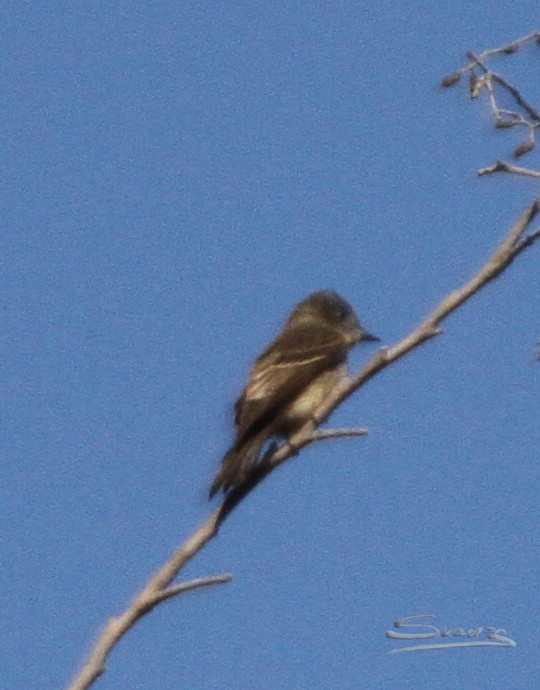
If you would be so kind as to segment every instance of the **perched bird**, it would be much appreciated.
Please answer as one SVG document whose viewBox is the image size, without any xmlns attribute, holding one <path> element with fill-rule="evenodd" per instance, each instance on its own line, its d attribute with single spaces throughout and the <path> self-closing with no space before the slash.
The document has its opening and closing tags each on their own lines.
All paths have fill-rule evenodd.
<svg viewBox="0 0 540 690">
<path fill-rule="evenodd" d="M 363 329 L 350 305 L 334 291 L 326 290 L 312 293 L 292 310 L 281 332 L 253 364 L 247 384 L 235 406 L 236 440 L 223 459 L 221 467 L 208 493 L 211 499 L 220 489 L 225 492 L 243 483 L 258 460 L 264 444 L 273 437 L 288 438 L 306 423 L 339 381 L 347 375 L 347 356 L 350 349 L 361 341 L 376 341 L 380 340 Z"/>
</svg>

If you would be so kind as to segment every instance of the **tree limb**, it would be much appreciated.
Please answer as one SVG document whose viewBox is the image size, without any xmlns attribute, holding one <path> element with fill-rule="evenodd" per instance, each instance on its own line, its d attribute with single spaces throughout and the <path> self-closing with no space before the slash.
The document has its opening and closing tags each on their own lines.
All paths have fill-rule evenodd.
<svg viewBox="0 0 540 690">
<path fill-rule="evenodd" d="M 119 616 L 111 618 L 100 635 L 84 667 L 73 681 L 67 690 L 86 690 L 104 672 L 106 660 L 116 644 L 130 628 L 160 603 L 185 592 L 199 587 L 228 582 L 231 576 L 225 575 L 172 586 L 171 583 L 181 570 L 218 532 L 221 525 L 227 517 L 250 492 L 273 470 L 311 443 L 340 436 L 356 436 L 365 435 L 365 429 L 350 429 L 316 430 L 317 425 L 326 419 L 338 405 L 378 373 L 425 342 L 442 333 L 440 326 L 445 319 L 504 271 L 518 255 L 540 238 L 540 229 L 525 235 L 540 209 L 540 196 L 524 213 L 482 268 L 465 284 L 448 295 L 417 328 L 394 346 L 380 350 L 354 377 L 338 386 L 331 396 L 317 411 L 316 420 L 307 423 L 280 447 L 272 447 L 242 485 L 233 489 L 224 499 L 222 503 L 173 554 L 169 560 L 154 574 L 143 589 L 137 594 L 128 608 Z"/>
</svg>

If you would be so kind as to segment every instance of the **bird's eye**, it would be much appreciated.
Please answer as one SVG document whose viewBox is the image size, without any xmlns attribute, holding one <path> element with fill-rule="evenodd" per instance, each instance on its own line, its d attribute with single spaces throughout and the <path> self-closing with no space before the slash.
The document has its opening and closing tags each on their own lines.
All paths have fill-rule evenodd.
<svg viewBox="0 0 540 690">
<path fill-rule="evenodd" d="M 338 320 L 344 320 L 347 316 L 347 312 L 345 308 L 341 307 L 337 307 L 335 311 L 335 315 Z"/>
</svg>

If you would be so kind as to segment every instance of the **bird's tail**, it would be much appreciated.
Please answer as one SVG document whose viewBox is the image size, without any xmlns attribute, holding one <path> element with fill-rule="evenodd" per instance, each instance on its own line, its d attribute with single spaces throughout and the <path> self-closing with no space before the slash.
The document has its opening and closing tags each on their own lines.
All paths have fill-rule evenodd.
<svg viewBox="0 0 540 690">
<path fill-rule="evenodd" d="M 221 467 L 211 486 L 209 493 L 210 500 L 219 490 L 225 492 L 243 483 L 247 477 L 252 467 L 256 464 L 260 454 L 261 449 L 265 441 L 266 434 L 261 434 L 245 441 L 240 447 L 233 446 L 223 458 Z"/>
</svg>

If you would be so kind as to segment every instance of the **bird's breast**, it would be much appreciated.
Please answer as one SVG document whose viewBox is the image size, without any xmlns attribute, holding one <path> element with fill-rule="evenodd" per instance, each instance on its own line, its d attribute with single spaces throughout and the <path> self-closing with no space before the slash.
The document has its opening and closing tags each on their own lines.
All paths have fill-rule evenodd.
<svg viewBox="0 0 540 690">
<path fill-rule="evenodd" d="M 287 435 L 304 425 L 308 421 L 314 417 L 314 413 L 346 374 L 346 367 L 340 366 L 330 369 L 320 374 L 288 405 L 283 415 L 281 433 Z"/>
</svg>

